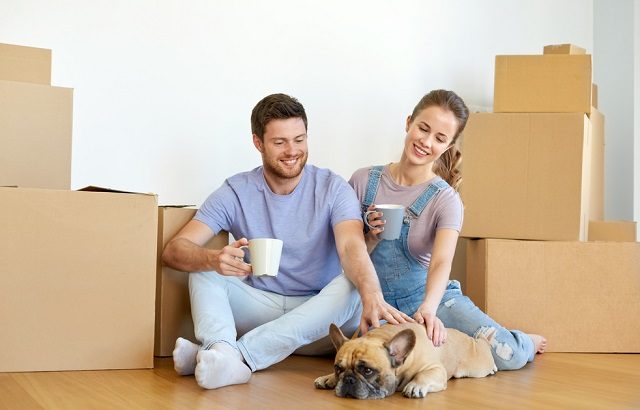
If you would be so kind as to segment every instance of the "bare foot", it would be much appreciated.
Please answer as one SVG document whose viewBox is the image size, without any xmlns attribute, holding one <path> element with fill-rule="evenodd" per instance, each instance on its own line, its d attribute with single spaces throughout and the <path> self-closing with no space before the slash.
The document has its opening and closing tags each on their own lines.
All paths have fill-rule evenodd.
<svg viewBox="0 0 640 410">
<path fill-rule="evenodd" d="M 528 335 L 532 340 L 534 343 L 536 353 L 541 354 L 545 352 L 547 346 L 547 342 L 546 338 L 540 335 L 534 334 L 528 334 Z"/>
</svg>

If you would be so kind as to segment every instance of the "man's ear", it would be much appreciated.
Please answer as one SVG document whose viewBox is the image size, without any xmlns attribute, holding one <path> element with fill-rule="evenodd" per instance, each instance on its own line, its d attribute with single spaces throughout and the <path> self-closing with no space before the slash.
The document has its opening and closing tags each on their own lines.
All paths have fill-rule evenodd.
<svg viewBox="0 0 640 410">
<path fill-rule="evenodd" d="M 330 338 L 334 345 L 336 349 L 336 351 L 339 350 L 343 343 L 348 340 L 344 335 L 340 329 L 334 324 L 332 323 L 330 326 Z"/>
<path fill-rule="evenodd" d="M 414 332 L 410 329 L 405 329 L 397 334 L 389 341 L 384 344 L 390 355 L 392 367 L 397 367 L 401 365 L 414 347 L 416 342 L 416 337 Z"/>
<path fill-rule="evenodd" d="M 264 152 L 264 144 L 262 140 L 255 134 L 252 135 L 254 145 L 259 152 L 262 153 Z"/>
</svg>

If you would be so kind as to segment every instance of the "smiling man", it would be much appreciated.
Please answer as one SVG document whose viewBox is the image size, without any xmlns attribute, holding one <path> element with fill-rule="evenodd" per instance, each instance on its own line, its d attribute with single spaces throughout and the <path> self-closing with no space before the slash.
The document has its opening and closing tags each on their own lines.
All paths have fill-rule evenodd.
<svg viewBox="0 0 640 410">
<path fill-rule="evenodd" d="M 228 178 L 221 187 L 209 196 L 195 216 L 167 245 L 163 253 L 163 263 L 190 274 L 189 281 L 192 313 L 198 345 L 180 337 L 173 354 L 175 371 L 183 375 L 195 374 L 197 384 L 208 389 L 249 382 L 252 372 L 266 368 L 296 351 L 305 354 L 322 354 L 330 352 L 333 348 L 327 336 L 330 324 L 335 323 L 347 334 L 352 334 L 359 326 L 362 333 L 383 319 L 391 323 L 401 323 L 412 319 L 385 303 L 375 271 L 368 255 L 364 240 L 360 206 L 353 190 L 342 178 L 328 170 L 307 164 L 307 118 L 304 108 L 296 99 L 284 94 L 273 94 L 262 99 L 252 111 L 251 120 L 254 147 L 261 153 L 263 166 Z M 251 266 L 244 262 L 241 247 L 254 238 L 277 238 L 284 242 L 279 272 L 276 277 L 252 277 Z M 239 239 L 220 250 L 210 250 L 202 246 L 222 229 Z"/>
</svg>

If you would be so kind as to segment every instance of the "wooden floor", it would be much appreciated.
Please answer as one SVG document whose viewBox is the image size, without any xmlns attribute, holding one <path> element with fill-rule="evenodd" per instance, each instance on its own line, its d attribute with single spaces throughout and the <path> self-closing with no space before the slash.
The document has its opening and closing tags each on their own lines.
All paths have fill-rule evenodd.
<svg viewBox="0 0 640 410">
<path fill-rule="evenodd" d="M 400 393 L 383 400 L 361 400 L 337 398 L 332 391 L 314 390 L 313 383 L 314 378 L 332 371 L 332 358 L 314 358 L 294 356 L 267 370 L 255 373 L 248 384 L 209 391 L 199 388 L 192 376 L 182 377 L 175 375 L 170 358 L 156 359 L 156 368 L 151 370 L 14 373 L 0 373 L 0 409 L 251 409 L 406 409 L 415 408 L 450 409 L 640 409 L 640 354 L 579 354 L 548 353 L 538 356 L 535 362 L 518 371 L 501 372 L 483 379 L 451 379 L 445 392 L 433 393 L 423 399 L 406 399 Z"/>
</svg>

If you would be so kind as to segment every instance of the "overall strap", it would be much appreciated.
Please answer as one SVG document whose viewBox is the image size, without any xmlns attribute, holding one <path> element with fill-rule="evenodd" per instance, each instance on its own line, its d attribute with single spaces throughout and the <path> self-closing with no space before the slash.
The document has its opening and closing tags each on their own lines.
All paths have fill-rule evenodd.
<svg viewBox="0 0 640 410">
<path fill-rule="evenodd" d="M 369 176 L 366 189 L 365 194 L 362 205 L 363 213 L 372 203 L 373 205 L 379 186 L 380 180 L 383 170 L 383 166 L 373 166 L 369 172 Z"/>
<path fill-rule="evenodd" d="M 427 187 L 418 197 L 411 205 L 407 210 L 409 215 L 415 217 L 413 218 L 418 218 L 430 201 L 442 190 L 450 186 L 446 181 L 440 179 L 435 182 L 428 185 Z"/>
</svg>

